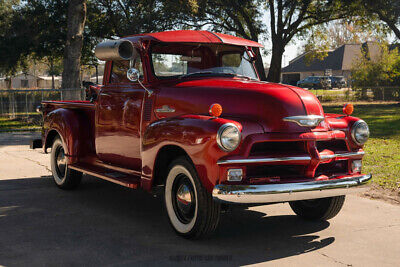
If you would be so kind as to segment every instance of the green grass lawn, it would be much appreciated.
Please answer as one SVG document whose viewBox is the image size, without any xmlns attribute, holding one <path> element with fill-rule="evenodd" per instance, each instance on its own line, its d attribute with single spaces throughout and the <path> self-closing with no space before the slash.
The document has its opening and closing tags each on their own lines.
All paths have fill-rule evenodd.
<svg viewBox="0 0 400 267">
<path fill-rule="evenodd" d="M 370 138 L 365 147 L 366 154 L 363 160 L 363 173 L 373 173 L 373 183 L 374 183 L 386 189 L 390 189 L 400 193 L 400 104 L 384 104 L 376 105 L 371 104 L 367 105 L 355 105 L 355 110 L 353 116 L 359 117 L 367 122 L 369 126 L 371 134 Z M 336 106 L 323 107 L 326 113 L 342 113 L 342 106 Z"/>
<path fill-rule="evenodd" d="M 8 117 L 0 117 L 0 131 L 10 131 L 14 130 L 33 129 L 40 129 L 40 126 L 31 123 L 27 123 L 26 120 L 19 120 L 11 119 Z"/>
</svg>

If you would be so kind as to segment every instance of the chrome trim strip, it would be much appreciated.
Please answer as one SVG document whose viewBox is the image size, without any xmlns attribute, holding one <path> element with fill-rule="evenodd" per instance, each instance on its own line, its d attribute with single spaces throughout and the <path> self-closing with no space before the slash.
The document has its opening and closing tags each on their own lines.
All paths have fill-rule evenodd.
<svg viewBox="0 0 400 267">
<path fill-rule="evenodd" d="M 363 151 L 359 151 L 357 152 L 353 152 L 341 153 L 330 155 L 322 155 L 319 157 L 323 160 L 336 158 L 340 157 L 344 157 L 349 158 L 363 155 L 366 153 Z"/>
<path fill-rule="evenodd" d="M 218 35 L 213 32 L 207 30 L 207 32 L 211 33 L 213 35 L 218 38 L 221 42 L 221 43 L 225 43 L 224 42 Z"/>
<path fill-rule="evenodd" d="M 231 203 L 270 203 L 303 200 L 322 198 L 344 195 L 355 189 L 362 189 L 367 182 L 371 180 L 372 174 L 367 175 L 351 176 L 344 177 L 340 179 L 294 183 L 278 184 L 248 185 L 228 185 L 220 184 L 215 186 L 212 193 L 214 200 Z"/>
<path fill-rule="evenodd" d="M 311 156 L 300 156 L 296 157 L 290 157 L 270 158 L 266 158 L 234 159 L 220 160 L 216 163 L 219 165 L 234 164 L 241 164 L 262 163 L 282 162 L 287 161 L 307 161 L 311 160 Z M 321 155 L 320 159 L 325 160 L 344 157 L 345 158 L 350 158 L 363 155 L 366 153 L 363 151 L 359 151 L 357 152 L 353 152 L 341 153 L 330 155 Z"/>
<path fill-rule="evenodd" d="M 259 163 L 267 163 L 274 162 L 293 161 L 307 161 L 311 160 L 311 156 L 300 156 L 298 157 L 290 157 L 270 158 L 266 158 L 242 159 L 220 160 L 216 163 L 219 165 L 230 164 L 240 164 Z"/>
<path fill-rule="evenodd" d="M 283 118 L 283 121 L 292 122 L 293 122 L 299 125 L 299 126 L 308 127 L 315 127 L 319 125 L 325 118 L 325 117 L 317 115 L 304 115 L 300 116 L 292 116 Z M 300 123 L 300 120 L 315 120 L 316 118 L 317 120 L 316 124 L 312 125 L 305 125 Z"/>
<path fill-rule="evenodd" d="M 175 109 L 172 107 L 167 106 L 169 105 L 166 105 L 162 106 L 162 107 L 155 110 L 156 112 L 163 113 L 171 113 L 175 112 Z"/>
</svg>

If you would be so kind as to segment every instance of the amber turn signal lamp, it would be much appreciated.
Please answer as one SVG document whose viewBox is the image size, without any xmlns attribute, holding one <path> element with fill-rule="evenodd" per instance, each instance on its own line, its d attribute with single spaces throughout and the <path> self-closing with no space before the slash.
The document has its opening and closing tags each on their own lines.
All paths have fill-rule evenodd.
<svg viewBox="0 0 400 267">
<path fill-rule="evenodd" d="M 214 117 L 219 117 L 222 113 L 222 106 L 219 104 L 215 103 L 210 106 L 209 114 Z"/>
<path fill-rule="evenodd" d="M 343 108 L 343 113 L 349 116 L 353 113 L 354 109 L 354 108 L 353 104 L 345 104 Z"/>
</svg>

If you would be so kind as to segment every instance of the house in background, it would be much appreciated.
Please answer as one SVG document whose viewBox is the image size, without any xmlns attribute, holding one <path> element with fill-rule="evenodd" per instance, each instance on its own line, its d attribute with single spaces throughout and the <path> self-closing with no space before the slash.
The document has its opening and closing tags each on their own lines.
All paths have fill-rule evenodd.
<svg viewBox="0 0 400 267">
<path fill-rule="evenodd" d="M 19 73 L 11 78 L 11 87 L 10 84 L 10 80 L 6 78 L 0 78 L 0 89 L 52 89 L 52 76 L 37 76 L 29 74 Z M 57 76 L 54 79 L 54 84 L 56 89 L 61 87 L 61 77 Z"/>
<path fill-rule="evenodd" d="M 361 44 L 345 44 L 334 50 L 328 52 L 328 56 L 322 60 L 318 59 L 314 59 L 311 63 L 306 62 L 306 54 L 303 54 L 290 61 L 289 65 L 283 68 L 281 79 L 282 83 L 287 84 L 296 85 L 298 81 L 310 76 L 322 76 L 326 75 L 339 76 L 344 76 L 347 80 L 350 77 L 353 64 L 355 63 L 362 54 L 364 49 L 368 52 L 371 59 L 376 58 L 379 53 L 380 49 L 378 44 L 373 42 L 368 42 Z"/>
</svg>

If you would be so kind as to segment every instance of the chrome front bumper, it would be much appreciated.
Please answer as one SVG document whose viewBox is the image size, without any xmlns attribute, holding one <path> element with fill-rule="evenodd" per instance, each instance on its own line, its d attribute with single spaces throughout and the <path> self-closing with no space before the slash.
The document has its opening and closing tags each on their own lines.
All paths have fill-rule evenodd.
<svg viewBox="0 0 400 267">
<path fill-rule="evenodd" d="M 344 195 L 355 189 L 359 189 L 369 181 L 370 181 L 373 175 L 369 174 L 367 175 L 349 176 L 336 179 L 321 181 L 302 182 L 298 183 L 275 184 L 253 185 L 228 185 L 220 184 L 215 186 L 212 192 L 214 200 L 231 203 L 270 203 L 303 200 L 322 198 Z"/>
</svg>

